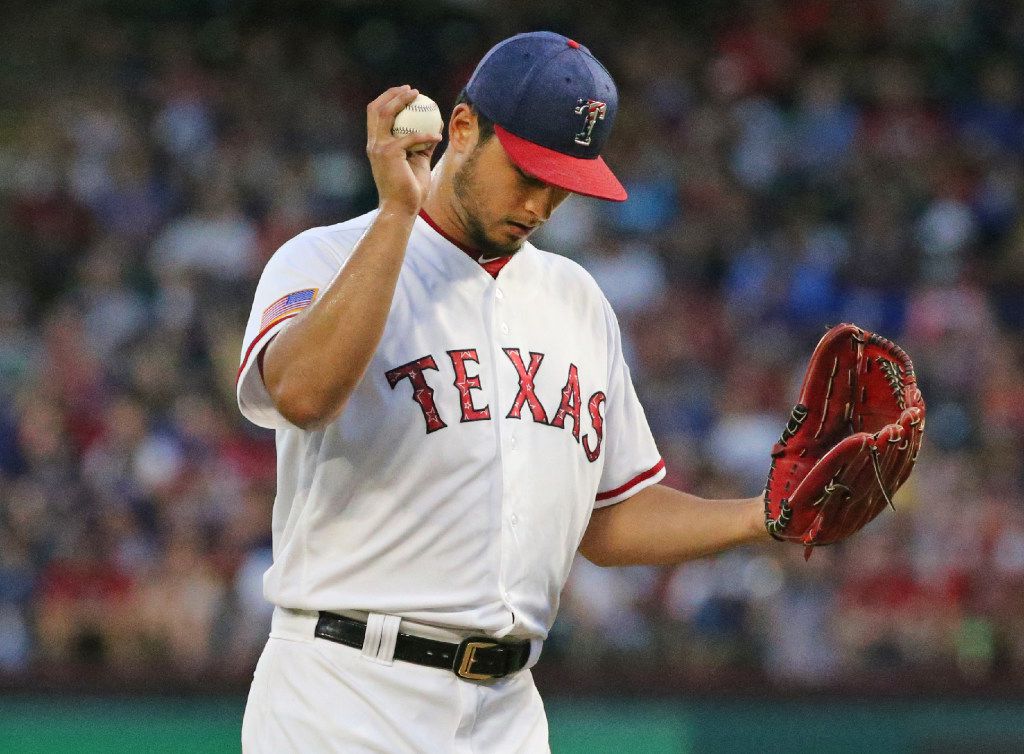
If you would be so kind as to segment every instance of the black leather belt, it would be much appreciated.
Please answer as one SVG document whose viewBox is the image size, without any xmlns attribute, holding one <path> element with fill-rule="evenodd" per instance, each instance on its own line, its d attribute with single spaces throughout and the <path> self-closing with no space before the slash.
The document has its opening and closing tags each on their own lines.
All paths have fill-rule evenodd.
<svg viewBox="0 0 1024 754">
<path fill-rule="evenodd" d="M 460 677 L 469 680 L 486 680 L 504 677 L 520 670 L 526 665 L 530 655 L 531 645 L 529 641 L 503 641 L 481 636 L 470 636 L 458 644 L 419 637 L 399 632 L 396 639 L 394 659 L 426 666 L 450 670 Z M 356 648 L 362 648 L 366 630 L 366 622 L 331 613 L 321 611 L 315 630 L 315 636 Z"/>
</svg>

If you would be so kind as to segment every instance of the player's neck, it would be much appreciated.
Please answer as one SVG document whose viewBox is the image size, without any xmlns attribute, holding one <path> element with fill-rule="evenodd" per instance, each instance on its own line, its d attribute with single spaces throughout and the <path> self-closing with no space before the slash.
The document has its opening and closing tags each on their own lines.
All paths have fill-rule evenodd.
<svg viewBox="0 0 1024 754">
<path fill-rule="evenodd" d="M 449 168 L 442 157 L 441 162 L 435 167 L 429 192 L 422 206 L 422 212 L 429 216 L 433 224 L 451 241 L 475 258 L 480 253 L 476 248 L 456 207 L 456 202 Z"/>
</svg>

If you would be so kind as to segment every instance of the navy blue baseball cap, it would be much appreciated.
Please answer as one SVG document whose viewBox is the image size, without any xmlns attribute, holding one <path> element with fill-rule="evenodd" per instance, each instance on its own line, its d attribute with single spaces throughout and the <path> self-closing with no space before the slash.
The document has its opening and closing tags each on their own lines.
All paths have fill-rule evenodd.
<svg viewBox="0 0 1024 754">
<path fill-rule="evenodd" d="M 608 71 L 582 44 L 558 34 L 543 31 L 519 34 L 497 44 L 481 60 L 466 86 L 467 96 L 480 113 L 495 124 L 495 134 L 509 157 L 521 170 L 549 184 L 577 193 L 609 200 L 624 201 L 628 194 L 599 154 L 609 136 L 618 105 L 617 89 Z"/>
</svg>

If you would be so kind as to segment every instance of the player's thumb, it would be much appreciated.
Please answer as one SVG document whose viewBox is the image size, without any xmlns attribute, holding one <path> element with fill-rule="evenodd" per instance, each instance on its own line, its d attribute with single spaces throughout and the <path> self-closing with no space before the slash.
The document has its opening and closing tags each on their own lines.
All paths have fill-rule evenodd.
<svg viewBox="0 0 1024 754">
<path fill-rule="evenodd" d="M 435 147 L 441 140 L 441 135 L 437 134 L 431 134 L 416 133 L 403 136 L 396 140 L 395 146 L 405 149 L 410 158 L 421 154 L 425 155 L 428 160 L 432 154 Z"/>
</svg>

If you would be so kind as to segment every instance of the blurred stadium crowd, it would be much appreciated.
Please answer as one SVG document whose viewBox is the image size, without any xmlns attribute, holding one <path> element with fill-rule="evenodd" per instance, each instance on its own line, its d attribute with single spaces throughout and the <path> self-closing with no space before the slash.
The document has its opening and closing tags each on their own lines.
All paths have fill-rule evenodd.
<svg viewBox="0 0 1024 754">
<path fill-rule="evenodd" d="M 410 80 L 448 109 L 481 53 L 507 33 L 548 27 L 578 38 L 608 64 L 621 89 L 621 107 L 607 158 L 631 192 L 622 206 L 570 198 L 534 242 L 575 258 L 594 274 L 621 317 L 637 387 L 669 467 L 668 483 L 709 497 L 757 494 L 811 349 L 827 325 L 847 319 L 896 339 L 914 358 L 929 409 L 929 428 L 917 472 L 897 498 L 897 506 L 849 543 L 819 550 L 804 564 L 800 547 L 769 544 L 673 568 L 599 569 L 581 560 L 574 570 L 544 660 L 587 666 L 604 656 L 697 677 L 724 669 L 786 678 L 796 684 L 833 684 L 870 673 L 920 672 L 977 681 L 1024 678 L 1024 69 L 1024 4 L 962 0 L 710 2 L 642 13 L 610 2 L 395 4 L 385 16 L 360 3 L 293 3 L 286 14 L 268 3 L 27 4 L 4 20 L 0 110 L 0 674 L 31 674 L 45 668 L 97 668 L 126 675 L 237 674 L 252 668 L 269 624 L 260 581 L 269 560 L 275 460 L 272 435 L 242 420 L 232 394 L 243 328 L 261 267 L 280 244 L 306 227 L 340 221 L 375 206 L 364 150 L 364 105 L 385 87 Z"/>
</svg>

